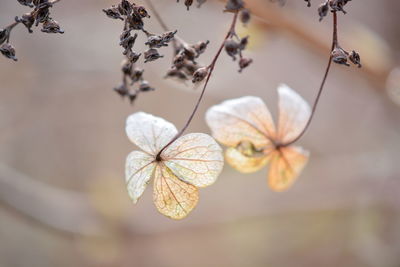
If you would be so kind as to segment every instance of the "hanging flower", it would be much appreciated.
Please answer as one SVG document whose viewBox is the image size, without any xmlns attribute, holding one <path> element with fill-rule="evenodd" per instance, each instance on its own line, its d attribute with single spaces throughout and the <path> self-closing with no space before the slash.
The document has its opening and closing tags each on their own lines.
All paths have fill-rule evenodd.
<svg viewBox="0 0 400 267">
<path fill-rule="evenodd" d="M 223 166 L 223 159 L 222 150 L 215 140 L 209 135 L 201 133 L 192 133 L 180 137 L 160 153 L 159 152 L 176 136 L 178 132 L 175 126 L 166 120 L 139 111 L 128 117 L 126 127 L 126 132 L 130 140 L 143 151 L 134 151 L 129 154 L 126 161 L 126 181 L 129 194 L 135 204 L 140 198 L 151 178 L 154 178 L 153 199 L 159 212 L 173 219 L 181 219 L 187 216 L 197 204 L 199 197 L 198 188 L 208 186 L 214 183 L 222 170 Z"/>
<path fill-rule="evenodd" d="M 275 191 L 283 191 L 291 186 L 307 163 L 310 154 L 301 148 L 291 144 L 303 132 L 311 114 L 310 107 L 304 99 L 286 85 L 282 85 L 278 88 L 279 98 L 279 115 L 278 128 L 276 128 L 269 111 L 264 102 L 259 97 L 248 96 L 225 101 L 218 105 L 211 107 L 206 114 L 206 120 L 212 131 L 213 137 L 222 144 L 228 147 L 225 154 L 226 161 L 237 170 L 244 173 L 256 172 L 269 162 L 269 170 L 268 179 L 270 188 Z"/>
</svg>

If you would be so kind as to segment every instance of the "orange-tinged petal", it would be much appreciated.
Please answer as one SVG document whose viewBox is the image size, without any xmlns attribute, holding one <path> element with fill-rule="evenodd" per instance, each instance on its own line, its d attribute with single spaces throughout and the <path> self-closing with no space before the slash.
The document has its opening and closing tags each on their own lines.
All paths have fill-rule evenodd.
<svg viewBox="0 0 400 267">
<path fill-rule="evenodd" d="M 177 134 L 177 130 L 175 126 L 169 122 L 159 117 L 154 116 L 143 112 L 138 112 L 129 116 L 126 122 L 126 132 L 130 140 L 139 147 L 146 152 L 152 155 L 156 155 L 160 149 L 170 141 Z"/>
<path fill-rule="evenodd" d="M 309 157 L 309 153 L 301 148 L 293 146 L 283 147 L 278 150 L 274 151 L 271 157 L 271 162 L 269 168 L 269 173 L 268 182 L 271 189 L 278 192 L 284 191 L 288 189 L 295 181 L 305 166 L 307 162 Z"/>
<path fill-rule="evenodd" d="M 173 219 L 182 219 L 190 213 L 197 204 L 199 196 L 197 187 L 182 181 L 173 174 L 171 170 L 162 163 L 159 163 L 155 170 L 155 174 L 153 199 L 158 211 L 164 215 Z"/>
<path fill-rule="evenodd" d="M 257 148 L 263 148 L 271 143 L 269 139 L 275 137 L 275 127 L 269 111 L 263 101 L 257 97 L 247 96 L 239 98 L 225 101 L 218 105 L 212 107 L 207 111 L 206 120 L 212 132 L 213 137 L 226 146 L 234 147 L 242 141 L 249 141 Z"/>
<path fill-rule="evenodd" d="M 198 187 L 204 187 L 213 184 L 221 172 L 224 164 L 223 159 L 222 149 L 212 137 L 206 134 L 200 133 L 192 133 L 180 137 L 163 152 L 162 157 L 166 166 L 180 179 Z"/>
<path fill-rule="evenodd" d="M 252 173 L 257 171 L 264 167 L 267 163 L 269 159 L 267 155 L 247 156 L 238 150 L 234 148 L 228 148 L 225 153 L 225 158 L 228 163 L 234 168 L 240 172 L 245 173 Z"/>
<path fill-rule="evenodd" d="M 308 104 L 302 97 L 289 87 L 285 85 L 280 85 L 278 89 L 279 99 L 279 118 L 277 138 L 280 143 L 284 144 L 289 142 L 295 139 L 304 129 L 309 119 L 311 114 L 311 110 Z"/>
</svg>

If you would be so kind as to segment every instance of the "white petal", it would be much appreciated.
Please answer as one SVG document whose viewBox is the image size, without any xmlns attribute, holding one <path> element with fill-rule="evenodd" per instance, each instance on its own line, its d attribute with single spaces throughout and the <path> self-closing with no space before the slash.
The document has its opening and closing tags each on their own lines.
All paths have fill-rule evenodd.
<svg viewBox="0 0 400 267">
<path fill-rule="evenodd" d="M 278 135 L 277 137 L 280 142 L 285 143 L 289 142 L 295 139 L 304 129 L 311 114 L 311 109 L 307 102 L 298 94 L 293 90 L 286 85 L 280 85 L 278 89 L 279 97 L 279 114 Z"/>
<path fill-rule="evenodd" d="M 165 163 L 178 178 L 182 180 L 198 187 L 204 187 L 214 183 L 221 172 L 223 167 L 223 157 L 222 150 L 220 147 L 212 137 L 206 134 L 198 133 L 193 133 L 182 136 L 178 139 L 169 147 L 165 151 L 162 156 L 165 161 Z"/>
<path fill-rule="evenodd" d="M 257 148 L 261 148 L 271 143 L 268 138 L 274 138 L 275 132 L 274 124 L 268 109 L 262 100 L 257 97 L 247 96 L 239 98 L 225 101 L 218 105 L 212 107 L 207 111 L 206 120 L 212 131 L 212 135 L 221 143 L 227 146 L 235 147 L 239 142 L 246 141 L 250 142 Z"/>
<path fill-rule="evenodd" d="M 154 155 L 158 153 L 160 149 L 170 141 L 177 134 L 177 130 L 175 126 L 171 123 L 159 117 L 154 116 L 143 112 L 138 112 L 129 116 L 126 123 L 126 132 L 130 140 L 135 144 L 146 152 Z"/>
<path fill-rule="evenodd" d="M 133 151 L 127 156 L 126 163 L 125 174 L 126 172 L 126 181 L 129 195 L 135 204 L 143 193 L 152 176 L 155 166 L 154 157 L 146 153 L 139 151 Z"/>
</svg>

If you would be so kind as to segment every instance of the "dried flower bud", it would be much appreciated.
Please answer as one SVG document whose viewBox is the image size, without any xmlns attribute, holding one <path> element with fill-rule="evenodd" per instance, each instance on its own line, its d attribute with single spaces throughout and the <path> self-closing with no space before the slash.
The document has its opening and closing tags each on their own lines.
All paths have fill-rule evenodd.
<svg viewBox="0 0 400 267">
<path fill-rule="evenodd" d="M 126 54 L 126 55 L 128 59 L 131 63 L 136 63 L 139 58 L 140 58 L 141 54 L 142 53 L 137 53 L 131 50 Z"/>
<path fill-rule="evenodd" d="M 169 42 L 174 39 L 175 35 L 177 32 L 177 30 L 173 31 L 169 31 L 162 34 L 161 36 L 164 42 L 168 43 Z"/>
<path fill-rule="evenodd" d="M 231 39 L 227 40 L 226 39 L 224 46 L 227 53 L 227 54 L 233 58 L 233 60 L 236 60 L 236 57 L 235 57 L 238 53 L 239 52 L 240 44 L 235 41 Z"/>
<path fill-rule="evenodd" d="M 134 68 L 130 76 L 130 78 L 132 82 L 132 84 L 138 81 L 143 79 L 143 76 L 144 70 L 139 68 Z"/>
<path fill-rule="evenodd" d="M 6 41 L 9 35 L 9 29 L 5 28 L 7 29 L 0 29 L 0 45 Z"/>
<path fill-rule="evenodd" d="M 133 64 L 128 60 L 124 60 L 122 64 L 122 68 L 121 69 L 124 74 L 130 76 L 132 72 L 132 68 Z"/>
<path fill-rule="evenodd" d="M 17 0 L 20 4 L 25 6 L 32 7 L 33 7 L 32 0 Z"/>
<path fill-rule="evenodd" d="M 148 37 L 148 41 L 145 44 L 152 48 L 159 48 L 163 46 L 169 46 L 163 42 L 163 38 L 161 36 L 157 35 L 151 35 Z"/>
<path fill-rule="evenodd" d="M 248 58 L 241 58 L 239 62 L 239 68 L 240 66 L 239 72 L 242 72 L 243 69 L 248 67 L 253 61 L 252 59 Z"/>
<path fill-rule="evenodd" d="M 129 90 L 125 84 L 122 84 L 117 87 L 113 88 L 114 91 L 118 93 L 121 97 L 124 97 L 128 95 L 129 91 Z"/>
<path fill-rule="evenodd" d="M 0 48 L 0 52 L 6 57 L 15 61 L 17 61 L 15 49 L 12 45 L 8 43 L 4 43 Z"/>
<path fill-rule="evenodd" d="M 225 7 L 225 12 L 237 12 L 244 8 L 244 4 L 243 0 L 228 0 L 228 1 Z"/>
<path fill-rule="evenodd" d="M 142 92 L 154 91 L 155 89 L 151 87 L 147 81 L 143 81 L 140 83 L 139 90 Z"/>
<path fill-rule="evenodd" d="M 142 18 L 138 16 L 134 15 L 131 15 L 127 16 L 127 21 L 130 29 L 135 30 L 142 30 L 144 25 Z"/>
<path fill-rule="evenodd" d="M 356 65 L 360 68 L 362 67 L 361 62 L 360 55 L 356 52 L 353 50 L 350 54 L 349 59 L 352 63 Z"/>
<path fill-rule="evenodd" d="M 144 52 L 145 63 L 157 60 L 157 59 L 162 57 L 164 56 L 159 54 L 157 49 L 151 48 Z"/>
<path fill-rule="evenodd" d="M 181 64 L 185 61 L 186 57 L 186 56 L 183 50 L 181 51 L 176 55 L 175 56 L 173 60 L 173 65 L 176 65 L 177 66 Z"/>
<path fill-rule="evenodd" d="M 305 0 L 303 1 L 307 2 L 307 6 L 310 7 L 311 7 L 311 3 L 310 0 Z"/>
<path fill-rule="evenodd" d="M 203 42 L 205 41 L 198 42 L 197 44 L 193 45 L 193 47 L 198 55 L 198 56 L 203 53 L 204 53 L 209 43 L 208 39 L 207 41 Z"/>
<path fill-rule="evenodd" d="M 197 0 L 197 7 L 200 8 L 206 1 L 207 0 Z"/>
<path fill-rule="evenodd" d="M 349 66 L 348 62 L 347 64 L 347 59 L 348 53 L 340 47 L 337 46 L 332 52 L 332 59 L 335 63 L 344 65 Z"/>
<path fill-rule="evenodd" d="M 60 27 L 57 21 L 50 19 L 43 23 L 43 28 L 41 30 L 42 32 L 51 33 L 58 33 L 63 34 L 64 32 Z"/>
<path fill-rule="evenodd" d="M 198 69 L 194 72 L 192 81 L 193 83 L 197 83 L 203 81 L 207 76 L 209 72 L 209 69 L 207 67 L 203 67 Z"/>
<path fill-rule="evenodd" d="M 22 16 L 21 18 L 17 17 L 15 19 L 16 21 L 21 23 L 28 29 L 29 33 L 31 33 L 33 32 L 32 29 L 31 29 L 34 24 L 35 20 L 34 15 L 31 14 L 31 13 L 27 13 L 23 15 Z"/>
<path fill-rule="evenodd" d="M 121 15 L 130 15 L 132 12 L 132 7 L 129 1 L 125 0 L 122 0 L 120 4 L 118 6 L 118 10 Z"/>
<path fill-rule="evenodd" d="M 318 9 L 318 13 L 320 17 L 319 21 L 323 21 L 322 20 L 326 15 L 327 17 L 327 15 L 329 11 L 329 6 L 328 2 L 325 2 L 320 5 Z"/>
<path fill-rule="evenodd" d="M 240 39 L 239 48 L 241 50 L 245 50 L 248 44 L 248 42 L 249 36 L 247 36 L 245 37 Z"/>
<path fill-rule="evenodd" d="M 248 22 L 249 22 L 251 18 L 251 14 L 249 10 L 247 9 L 243 9 L 240 14 L 240 21 L 244 24 L 248 24 Z"/>
<path fill-rule="evenodd" d="M 350 1 L 352 0 L 329 0 L 330 8 L 331 6 L 332 10 L 337 11 L 342 11 L 345 15 L 346 13 L 346 11 L 342 8 Z"/>
<path fill-rule="evenodd" d="M 133 104 L 137 97 L 137 93 L 135 91 L 133 92 L 129 92 L 128 97 L 131 104 Z"/>
<path fill-rule="evenodd" d="M 133 10 L 134 14 L 140 17 L 141 18 L 146 18 L 144 17 L 150 18 L 150 16 L 148 14 L 147 10 L 142 6 L 136 6 L 138 7 L 134 7 Z"/>
<path fill-rule="evenodd" d="M 103 12 L 110 18 L 115 19 L 119 19 L 124 20 L 120 13 L 118 8 L 113 6 L 113 7 L 107 9 L 103 9 Z"/>
<path fill-rule="evenodd" d="M 49 7 L 42 7 L 44 8 L 39 8 L 37 11 L 35 19 L 36 19 L 36 23 L 35 26 L 37 26 L 40 24 L 38 23 L 43 23 L 50 19 L 50 14 Z"/>
<path fill-rule="evenodd" d="M 185 4 L 187 8 L 188 11 L 190 7 L 193 3 L 193 0 L 185 0 L 185 1 L 184 5 Z"/>
<path fill-rule="evenodd" d="M 128 53 L 132 48 L 135 42 L 138 35 L 135 32 L 134 36 L 127 35 L 127 33 L 126 32 L 122 32 L 124 33 L 120 37 L 125 39 L 121 39 L 120 44 L 125 50 L 123 53 L 125 55 L 129 54 Z M 128 37 L 125 37 L 126 36 Z"/>
<path fill-rule="evenodd" d="M 166 74 L 165 78 L 177 78 L 177 79 L 185 81 L 189 79 L 188 78 L 186 74 L 182 71 L 178 70 L 174 68 L 169 70 L 168 70 Z"/>
</svg>

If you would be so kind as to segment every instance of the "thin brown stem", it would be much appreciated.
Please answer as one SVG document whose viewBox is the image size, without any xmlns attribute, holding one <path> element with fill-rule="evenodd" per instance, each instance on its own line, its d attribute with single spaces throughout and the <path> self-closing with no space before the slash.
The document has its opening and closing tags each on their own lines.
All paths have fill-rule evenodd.
<svg viewBox="0 0 400 267">
<path fill-rule="evenodd" d="M 233 18 L 232 22 L 228 31 L 226 35 L 217 52 L 212 61 L 208 67 L 208 74 L 206 78 L 205 82 L 200 95 L 194 108 L 188 120 L 184 126 L 173 139 L 162 148 L 157 155 L 157 159 L 161 159 L 161 155 L 164 150 L 168 147 L 180 137 L 182 136 L 182 135 L 189 126 L 195 115 L 199 107 L 205 93 L 208 84 L 216 64 L 219 57 L 224 47 L 226 40 L 235 34 L 235 29 L 238 16 L 238 12 L 235 12 Z"/>
<path fill-rule="evenodd" d="M 332 44 L 329 58 L 327 67 L 326 68 L 324 76 L 320 86 L 315 100 L 313 105 L 311 114 L 309 119 L 308 120 L 306 125 L 302 131 L 296 138 L 289 142 L 285 144 L 284 145 L 284 146 L 288 146 L 298 141 L 305 133 L 309 127 L 311 123 L 316 112 L 316 109 L 318 105 L 321 96 L 332 64 L 332 52 L 337 45 L 338 45 L 337 20 L 337 15 L 336 11 L 332 12 L 333 16 L 333 33 Z"/>
</svg>

